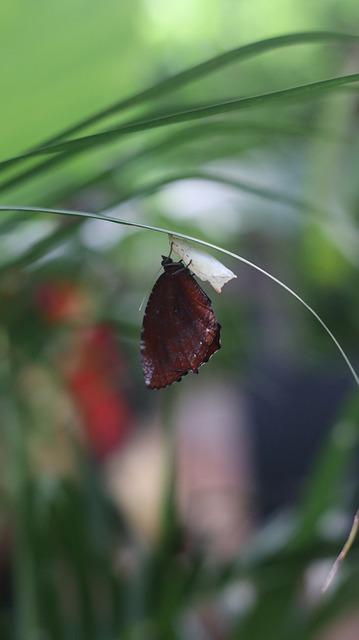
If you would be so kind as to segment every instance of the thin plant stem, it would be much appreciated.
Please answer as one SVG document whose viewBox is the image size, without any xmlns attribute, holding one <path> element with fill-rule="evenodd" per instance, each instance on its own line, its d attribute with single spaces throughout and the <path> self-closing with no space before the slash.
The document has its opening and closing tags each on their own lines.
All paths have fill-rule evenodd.
<svg viewBox="0 0 359 640">
<path fill-rule="evenodd" d="M 279 279 L 258 265 L 243 257 L 219 246 L 186 234 L 163 228 L 136 222 L 126 221 L 118 218 L 96 214 L 88 212 L 82 212 L 63 209 L 51 209 L 39 207 L 9 206 L 0 206 L 0 211 L 25 212 L 40 213 L 56 215 L 62 215 L 100 220 L 151 231 L 168 235 L 173 235 L 180 238 L 220 252 L 233 258 L 245 264 L 265 276 L 278 285 L 299 301 L 311 314 L 319 323 L 334 343 L 345 362 L 357 386 L 359 387 L 359 377 L 351 361 L 338 340 L 321 317 L 300 295 Z M 359 508 L 354 517 L 352 527 L 341 551 L 337 557 L 329 573 L 324 585 L 323 590 L 327 590 L 334 578 L 340 565 L 347 555 L 353 543 L 359 528 Z"/>
<path fill-rule="evenodd" d="M 325 582 L 322 588 L 322 593 L 326 592 L 332 583 L 336 575 L 341 564 L 345 559 L 351 548 L 357 535 L 359 528 L 359 508 L 355 514 L 349 534 L 343 546 L 343 547 L 332 566 L 329 572 Z"/>
<path fill-rule="evenodd" d="M 316 319 L 329 336 L 334 343 L 345 362 L 357 386 L 359 387 L 359 376 L 355 369 L 353 364 L 336 337 L 316 311 L 297 293 L 282 281 L 263 268 L 246 258 L 212 243 L 176 231 L 142 223 L 128 221 L 111 216 L 103 215 L 88 212 L 54 208 L 1 205 L 0 211 L 27 212 L 48 214 L 55 215 L 63 215 L 71 217 L 79 217 L 106 221 L 127 226 L 151 231 L 168 235 L 173 235 L 180 238 L 220 252 L 233 258 L 245 264 L 268 278 L 281 287 L 298 300 Z"/>
</svg>

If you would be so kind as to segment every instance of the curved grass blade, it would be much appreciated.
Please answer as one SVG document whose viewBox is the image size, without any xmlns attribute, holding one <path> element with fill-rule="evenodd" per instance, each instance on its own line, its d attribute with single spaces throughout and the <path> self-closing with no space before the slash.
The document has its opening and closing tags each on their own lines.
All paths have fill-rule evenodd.
<svg viewBox="0 0 359 640">
<path fill-rule="evenodd" d="M 162 188 L 177 182 L 188 180 L 202 180 L 221 184 L 250 194 L 271 201 L 294 208 L 299 209 L 308 210 L 323 216 L 325 215 L 325 211 L 319 208 L 314 204 L 279 191 L 270 188 L 257 185 L 244 180 L 232 178 L 210 172 L 199 170 L 188 172 L 181 172 L 177 174 L 170 175 L 138 188 L 134 193 L 130 193 L 117 200 L 117 204 L 121 204 L 126 201 L 152 194 L 158 191 Z"/>
<path fill-rule="evenodd" d="M 121 197 L 116 196 L 115 202 L 107 204 L 107 211 L 113 206 L 117 206 L 138 198 L 142 198 L 157 192 L 164 187 L 185 180 L 203 180 L 219 184 L 283 205 L 300 210 L 315 223 L 324 225 L 326 212 L 320 209 L 314 204 L 275 190 L 260 186 L 241 180 L 203 171 L 193 171 L 169 176 L 140 187 L 134 192 L 125 194 Z M 56 229 L 38 242 L 24 254 L 17 258 L 0 266 L 0 272 L 11 267 L 23 267 L 42 256 L 50 249 L 67 240 L 75 227 L 71 225 L 69 229 Z M 25 218 L 11 218 L 4 221 L 5 228 L 15 226 L 16 221 L 21 225 Z M 113 169 L 102 173 L 107 177 L 112 174 Z M 107 218 L 106 212 L 102 212 L 102 220 Z M 351 229 L 352 234 L 356 234 L 356 229 Z M 359 237 L 357 233 L 356 237 L 359 246 Z M 85 221 L 79 219 L 78 225 Z M 3 229 L 0 223 L 0 234 Z"/>
<path fill-rule="evenodd" d="M 204 171 L 197 170 L 189 172 L 183 172 L 165 177 L 143 186 L 139 187 L 132 193 L 125 194 L 121 197 L 116 199 L 116 205 L 120 205 L 131 200 L 148 196 L 158 191 L 164 187 L 185 180 L 202 180 L 223 185 L 251 195 L 295 209 L 302 211 L 307 219 L 311 219 L 314 223 L 324 225 L 327 217 L 327 212 L 314 203 L 301 199 L 271 188 L 260 186 L 244 180 L 231 178 L 226 176 Z M 359 250 L 359 234 L 355 227 L 350 227 L 350 232 L 354 243 L 356 240 Z M 333 236 L 329 237 L 333 242 Z"/>
<path fill-rule="evenodd" d="M 12 188 L 34 177 L 54 168 L 72 157 L 72 154 L 68 152 L 64 152 L 47 159 L 36 165 L 32 166 L 9 178 L 0 183 L 0 193 Z"/>
<path fill-rule="evenodd" d="M 99 184 L 104 183 L 117 177 L 124 168 L 134 163 L 163 153 L 177 151 L 179 146 L 185 146 L 203 137 L 206 140 L 220 136 L 223 138 L 227 135 L 231 138 L 241 136 L 236 148 L 239 154 L 253 147 L 253 142 L 249 143 L 247 137 L 257 136 L 261 143 L 265 139 L 279 135 L 284 137 L 289 136 L 301 137 L 316 136 L 327 141 L 332 139 L 339 140 L 334 131 L 308 125 L 306 127 L 288 122 L 274 123 L 240 119 L 242 120 L 237 121 L 225 120 L 210 122 L 201 122 L 186 127 L 174 132 L 155 143 L 146 146 L 131 154 L 114 159 L 111 164 L 101 171 L 95 173 L 85 180 L 77 181 L 60 189 L 52 195 L 52 202 L 61 202 L 86 189 Z M 343 144 L 351 144 L 350 138 L 342 137 Z M 4 192 L 4 182 L 0 191 Z M 21 173 L 18 177 L 21 183 Z M 43 165 L 46 167 L 46 160 Z"/>
<path fill-rule="evenodd" d="M 55 215 L 63 215 L 71 217 L 76 217 L 101 220 L 136 228 L 143 229 L 167 235 L 174 235 L 178 237 L 225 254 L 245 264 L 263 275 L 278 285 L 299 301 L 312 315 L 319 323 L 329 336 L 344 360 L 357 386 L 359 387 L 359 376 L 354 367 L 354 366 L 338 340 L 316 311 L 298 294 L 286 284 L 261 267 L 249 260 L 222 247 L 195 237 L 172 230 L 136 222 L 127 221 L 115 217 L 105 216 L 88 212 L 63 209 L 54 209 L 39 207 L 31 207 L 8 205 L 9 206 L 0 205 L 0 211 L 40 213 Z"/>
<path fill-rule="evenodd" d="M 0 236 L 10 233 L 15 229 L 22 225 L 24 223 L 28 222 L 31 218 L 35 216 L 36 214 L 32 216 L 28 214 L 24 214 L 24 216 L 15 218 L 11 216 L 0 223 Z"/>
<path fill-rule="evenodd" d="M 7 269 L 22 269 L 63 243 L 72 237 L 74 232 L 81 224 L 82 220 L 77 220 L 70 223 L 72 224 L 61 225 L 41 239 L 33 244 L 29 249 L 24 251 L 20 256 L 14 258 L 8 262 L 0 265 L 0 274 Z"/>
<path fill-rule="evenodd" d="M 35 207 L 0 206 L 0 211 L 5 211 L 39 213 L 58 215 L 65 215 L 71 217 L 78 217 L 92 219 L 101 219 L 109 222 L 156 232 L 168 235 L 175 235 L 180 238 L 191 241 L 208 248 L 213 249 L 240 261 L 265 276 L 278 285 L 299 301 L 311 314 L 319 323 L 328 335 L 336 347 L 347 366 L 355 383 L 359 388 L 359 376 L 354 367 L 350 359 L 338 340 L 316 311 L 297 293 L 282 281 L 261 267 L 249 260 L 241 256 L 219 246 L 182 233 L 171 230 L 135 222 L 127 221 L 108 216 L 102 217 L 98 214 L 94 214 L 87 212 L 81 212 L 63 209 L 51 209 Z M 358 510 L 355 514 L 352 527 L 348 537 L 332 568 L 324 585 L 323 590 L 328 589 L 342 561 L 344 560 L 352 546 L 359 527 Z"/>
<path fill-rule="evenodd" d="M 51 144 L 67 137 L 85 128 L 95 124 L 107 117 L 139 105 L 147 101 L 156 99 L 189 83 L 202 78 L 230 64 L 276 49 L 289 46 L 304 44 L 312 44 L 335 41 L 347 43 L 359 41 L 359 35 L 327 31 L 311 31 L 305 32 L 292 33 L 265 39 L 237 47 L 189 68 L 161 81 L 156 84 L 129 97 L 116 102 L 111 105 L 65 129 L 47 140 L 41 146 Z"/>
<path fill-rule="evenodd" d="M 224 185 L 252 195 L 305 211 L 312 211 L 311 219 L 318 223 L 322 222 L 315 215 L 325 216 L 325 212 L 317 210 L 314 205 L 280 192 L 243 181 L 203 171 L 174 174 L 138 188 L 135 192 L 124 194 L 121 198 L 117 196 L 113 204 L 117 206 L 137 198 L 142 198 L 157 192 L 164 187 L 185 180 L 203 180 Z M 75 227 L 69 225 L 68 229 L 64 228 L 56 229 L 36 243 L 27 251 L 19 257 L 0 265 L 0 273 L 6 269 L 17 267 L 22 268 L 39 258 L 48 251 L 69 238 Z M 10 217 L 0 225 L 0 234 L 12 229 L 26 221 L 26 214 L 22 217 Z M 102 177 L 107 178 L 112 175 L 113 169 L 103 171 Z M 78 224 L 82 224 L 84 220 L 79 220 Z M 107 209 L 112 206 L 109 202 Z M 28 213 L 27 218 L 31 218 Z"/>
<path fill-rule="evenodd" d="M 218 121 L 213 122 L 200 122 L 182 129 L 173 133 L 162 140 L 143 149 L 124 159 L 119 160 L 117 166 L 108 168 L 95 176 L 74 187 L 74 189 L 78 190 L 94 184 L 120 170 L 125 164 L 156 152 L 171 149 L 176 145 L 185 143 L 201 136 L 212 137 L 221 134 L 233 134 L 242 131 L 246 133 L 260 133 L 260 135 L 286 135 L 303 136 L 313 135 L 324 136 L 326 140 L 331 139 L 333 132 L 308 126 L 304 128 L 299 125 L 293 125 L 289 123 L 266 123 L 251 121 L 238 122 L 234 123 L 226 120 Z M 71 159 L 72 153 L 68 151 L 47 159 L 16 174 L 0 183 L 0 192 L 2 193 L 54 168 Z"/>
<path fill-rule="evenodd" d="M 188 108 L 178 111 L 166 113 L 146 119 L 135 119 L 115 128 L 80 138 L 48 145 L 26 153 L 8 159 L 0 162 L 0 171 L 24 159 L 41 155 L 55 154 L 59 152 L 70 151 L 74 154 L 112 142 L 117 138 L 134 133 L 208 117 L 269 104 L 278 101 L 290 101 L 305 98 L 332 91 L 359 81 L 359 73 L 336 77 L 257 95 L 241 98 L 235 98 L 216 103 L 207 104 Z"/>
</svg>

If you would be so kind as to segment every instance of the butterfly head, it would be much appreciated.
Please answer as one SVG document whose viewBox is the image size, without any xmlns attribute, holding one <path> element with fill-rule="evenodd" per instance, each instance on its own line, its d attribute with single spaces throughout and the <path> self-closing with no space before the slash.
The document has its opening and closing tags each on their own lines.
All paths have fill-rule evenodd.
<svg viewBox="0 0 359 640">
<path fill-rule="evenodd" d="M 164 269 L 168 266 L 172 264 L 173 264 L 173 260 L 168 256 L 166 256 L 162 255 L 162 259 L 161 264 L 164 268 Z"/>
<path fill-rule="evenodd" d="M 172 275 L 178 273 L 185 271 L 185 268 L 182 262 L 177 262 L 173 261 L 170 257 L 164 256 L 162 256 L 161 266 L 162 265 L 163 266 L 165 273 Z"/>
</svg>

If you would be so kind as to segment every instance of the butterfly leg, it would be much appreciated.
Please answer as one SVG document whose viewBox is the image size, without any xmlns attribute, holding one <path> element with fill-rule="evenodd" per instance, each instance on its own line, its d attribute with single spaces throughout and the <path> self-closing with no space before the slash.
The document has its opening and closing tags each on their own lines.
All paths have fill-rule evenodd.
<svg viewBox="0 0 359 640">
<path fill-rule="evenodd" d="M 186 271 L 191 264 L 192 262 L 192 260 L 191 259 L 187 266 L 186 264 L 185 266 L 183 263 L 183 267 L 174 272 L 172 275 L 175 276 L 183 272 L 184 271 Z M 184 263 L 182 261 L 182 260 L 180 262 Z"/>
</svg>

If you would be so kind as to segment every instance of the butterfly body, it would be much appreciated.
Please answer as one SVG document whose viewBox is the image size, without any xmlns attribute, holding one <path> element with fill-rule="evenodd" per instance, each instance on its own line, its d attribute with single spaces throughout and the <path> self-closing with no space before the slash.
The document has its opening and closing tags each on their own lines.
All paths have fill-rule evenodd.
<svg viewBox="0 0 359 640">
<path fill-rule="evenodd" d="M 200 366 L 207 361 L 220 347 L 220 326 L 215 317 L 210 300 L 186 267 L 180 262 L 173 262 L 169 257 L 163 257 L 162 264 L 164 271 L 155 283 L 146 307 L 141 338 L 141 356 L 146 385 L 152 389 L 159 389 L 178 381 L 190 371 L 197 373 Z"/>
</svg>

